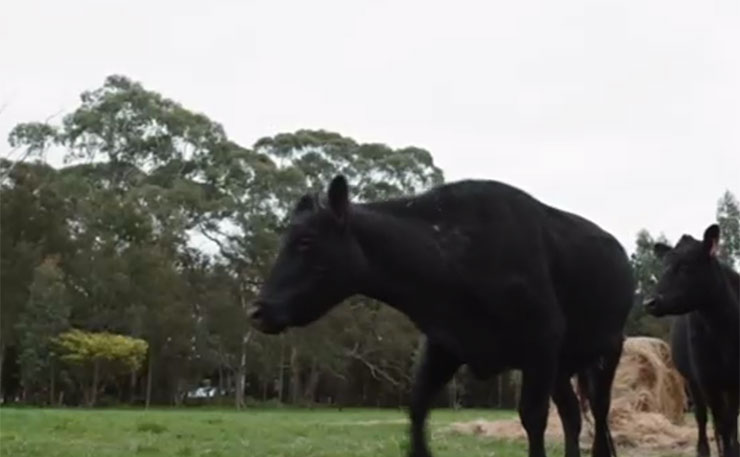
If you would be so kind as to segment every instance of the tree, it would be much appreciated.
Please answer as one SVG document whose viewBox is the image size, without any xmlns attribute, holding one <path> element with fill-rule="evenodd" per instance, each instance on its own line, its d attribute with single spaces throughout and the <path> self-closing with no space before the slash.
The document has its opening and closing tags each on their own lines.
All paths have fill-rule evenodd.
<svg viewBox="0 0 740 457">
<path fill-rule="evenodd" d="M 100 87 L 82 94 L 79 106 L 55 125 L 47 122 L 20 124 L 11 133 L 10 142 L 17 148 L 25 148 L 23 156 L 43 160 L 46 149 L 52 146 L 65 149 L 65 166 L 57 170 L 40 163 L 3 162 L 2 167 L 2 294 L 3 330 L 0 346 L 15 345 L 26 331 L 17 331 L 20 313 L 29 303 L 28 292 L 36 269 L 45 258 L 56 255 L 71 327 L 87 332 L 125 335 L 147 341 L 146 368 L 123 376 L 115 369 L 101 371 L 96 382 L 94 366 L 64 363 L 75 380 L 84 380 L 85 402 L 94 402 L 99 390 L 122 399 L 127 388 L 130 400 L 156 403 L 181 402 L 187 389 L 214 378 L 224 390 L 236 392 L 234 399 L 238 408 L 246 404 L 245 395 L 303 403 L 338 401 L 357 404 L 398 404 L 407 390 L 419 334 L 403 316 L 371 300 L 355 299 L 312 327 L 286 334 L 277 341 L 252 332 L 246 312 L 274 254 L 291 205 L 301 193 L 320 190 L 335 173 L 344 173 L 359 192 L 360 201 L 420 192 L 444 179 L 428 152 L 415 146 L 396 149 L 377 143 L 364 144 L 330 131 L 304 130 L 264 138 L 248 149 L 232 142 L 219 124 L 123 76 L 109 76 Z M 193 246 L 193 237 L 199 233 L 218 246 L 218 254 L 210 257 Z M 81 389 L 68 385 L 67 402 L 76 403 Z"/>
<path fill-rule="evenodd" d="M 660 260 L 656 257 L 653 251 L 653 245 L 657 242 L 669 243 L 663 235 L 654 238 L 646 229 L 638 231 L 635 250 L 631 256 L 631 260 L 636 280 L 636 287 L 635 302 L 628 318 L 626 330 L 629 335 L 645 335 L 663 338 L 667 338 L 669 331 L 669 325 L 666 319 L 658 319 L 646 313 L 642 304 L 643 300 L 653 293 L 657 280 L 662 268 Z"/>
<path fill-rule="evenodd" d="M 717 206 L 717 220 L 722 233 L 720 244 L 719 257 L 730 265 L 740 267 L 740 203 L 728 189 L 719 200 Z"/>
<path fill-rule="evenodd" d="M 84 332 L 78 329 L 73 329 L 58 336 L 54 341 L 61 354 L 61 360 L 69 365 L 78 369 L 77 374 L 83 383 L 89 386 L 86 390 L 87 405 L 91 406 L 95 404 L 101 383 L 104 383 L 117 375 L 125 374 L 139 370 L 146 355 L 148 347 L 147 343 L 143 340 L 117 334 Z"/>
<path fill-rule="evenodd" d="M 237 314 L 245 317 L 247 308 L 277 249 L 280 234 L 292 205 L 301 193 L 322 191 L 327 182 L 337 173 L 344 173 L 357 190 L 360 201 L 385 198 L 406 193 L 418 192 L 442 181 L 442 173 L 434 164 L 428 152 L 418 148 L 393 149 L 381 144 L 362 144 L 334 132 L 301 130 L 294 133 L 285 133 L 263 138 L 254 144 L 252 160 L 235 162 L 226 176 L 238 175 L 240 179 L 224 179 L 219 182 L 220 194 L 228 196 L 228 216 L 221 220 L 207 220 L 201 226 L 202 233 L 217 244 L 223 257 L 228 260 L 240 281 L 236 303 L 243 304 Z M 364 320 L 362 313 L 368 313 L 367 320 L 373 320 L 378 308 L 362 308 L 352 316 L 340 310 L 310 328 L 283 338 L 287 348 L 276 355 L 278 378 L 283 379 L 282 373 L 287 363 L 291 374 L 291 398 L 297 402 L 314 398 L 320 371 L 341 379 L 348 368 L 348 358 L 356 361 L 376 376 L 385 371 L 376 363 L 371 363 L 368 355 L 377 351 L 358 347 L 356 343 L 361 337 L 357 333 L 348 339 L 345 334 L 355 327 L 350 322 Z M 242 348 L 235 374 L 240 381 L 245 378 L 248 348 L 245 341 L 264 350 L 270 345 L 263 336 L 253 334 L 247 320 L 243 319 L 229 346 Z M 238 384 L 236 403 L 240 405 L 242 388 Z"/>
<path fill-rule="evenodd" d="M 64 118 L 60 126 L 40 123 L 20 124 L 11 133 L 11 144 L 36 153 L 51 145 L 65 148 L 67 166 L 60 171 L 61 193 L 66 197 L 69 211 L 62 227 L 67 228 L 75 246 L 75 255 L 65 261 L 70 293 L 74 295 L 72 321 L 81 328 L 128 333 L 144 337 L 151 343 L 147 387 L 166 385 L 171 392 L 181 384 L 177 368 L 183 367 L 182 359 L 190 359 L 195 315 L 187 287 L 180 270 L 192 228 L 228 210 L 219 191 L 220 181 L 240 178 L 237 172 L 228 173 L 234 163 L 249 155 L 247 151 L 230 142 L 220 125 L 124 77 L 115 75 L 107 78 L 102 87 L 82 94 L 80 106 Z M 151 379 L 159 363 L 172 368 L 157 370 L 164 382 Z M 147 388 L 147 404 L 151 392 Z"/>
<path fill-rule="evenodd" d="M 41 383 L 41 373 L 49 373 L 50 385 L 49 392 L 50 403 L 54 403 L 54 374 L 52 365 L 53 357 L 53 352 L 50 347 L 51 339 L 68 326 L 69 310 L 66 301 L 66 292 L 62 277 L 62 272 L 57 266 L 58 258 L 50 257 L 35 269 L 33 281 L 30 288 L 28 303 L 21 313 L 16 328 L 19 338 L 21 376 L 24 392 L 32 392 L 33 388 Z"/>
<path fill-rule="evenodd" d="M 29 294 L 38 266 L 46 259 L 63 256 L 72 251 L 65 221 L 68 213 L 63 194 L 58 187 L 58 172 L 45 164 L 12 162 L 0 159 L 0 175 L 4 177 L 0 182 L 0 219 L 2 226 L 0 233 L 0 322 L 0 370 L 7 365 L 5 355 L 9 348 L 18 353 L 18 332 L 16 327 L 19 317 L 29 302 Z M 0 380 L 4 382 L 7 376 L 15 377 L 16 373 L 4 373 L 0 371 Z"/>
</svg>

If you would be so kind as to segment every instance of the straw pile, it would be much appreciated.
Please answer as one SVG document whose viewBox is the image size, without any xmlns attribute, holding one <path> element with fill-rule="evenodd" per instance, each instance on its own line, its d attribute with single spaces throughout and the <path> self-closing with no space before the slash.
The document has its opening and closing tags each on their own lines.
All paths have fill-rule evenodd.
<svg viewBox="0 0 740 457">
<path fill-rule="evenodd" d="M 638 448 L 642 451 L 670 452 L 690 452 L 696 444 L 696 427 L 692 424 L 684 424 L 684 413 L 687 400 L 684 388 L 684 381 L 673 365 L 669 346 L 659 338 L 635 337 L 625 340 L 623 353 L 616 374 L 612 392 L 612 405 L 610 415 L 610 425 L 615 444 L 622 448 Z M 451 430 L 461 433 L 478 435 L 501 439 L 526 440 L 526 435 L 518 419 L 488 422 L 484 420 L 451 424 Z M 555 407 L 552 403 L 546 433 L 548 441 L 554 442 L 563 437 L 562 426 Z M 583 449 L 590 448 L 593 436 L 592 416 L 584 410 L 584 430 L 581 436 Z"/>
</svg>

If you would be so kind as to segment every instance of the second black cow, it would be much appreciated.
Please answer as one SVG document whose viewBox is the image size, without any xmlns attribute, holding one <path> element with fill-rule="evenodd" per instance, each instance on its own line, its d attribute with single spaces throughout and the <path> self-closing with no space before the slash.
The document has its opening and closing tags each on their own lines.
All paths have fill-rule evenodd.
<svg viewBox="0 0 740 457">
<path fill-rule="evenodd" d="M 275 335 L 291 326 L 303 326 L 313 322 L 348 297 L 358 293 L 387 303 L 407 315 L 427 337 L 423 359 L 415 378 L 410 408 L 412 457 L 429 457 L 424 429 L 431 402 L 463 363 L 477 376 L 483 379 L 511 368 L 523 371 L 519 413 L 528 437 L 529 457 L 545 457 L 544 435 L 551 396 L 563 422 L 567 457 L 579 456 L 580 407 L 569 380 L 576 373 L 587 392 L 595 422 L 594 457 L 615 455 L 607 421 L 613 377 L 623 348 L 623 328 L 633 300 L 634 280 L 627 254 L 614 237 L 586 219 L 545 204 L 519 189 L 499 182 L 470 180 L 442 185 L 418 196 L 361 204 L 350 204 L 348 184 L 341 175 L 331 181 L 326 197 L 305 194 L 297 203 L 276 261 L 263 286 L 251 317 L 258 329 Z"/>
<path fill-rule="evenodd" d="M 702 241 L 685 234 L 673 248 L 662 243 L 656 244 L 654 248 L 656 255 L 663 260 L 664 268 L 656 287 L 656 294 L 645 303 L 648 313 L 657 316 L 673 315 L 677 317 L 672 330 L 672 352 L 678 369 L 687 381 L 694 406 L 694 411 L 699 431 L 697 447 L 697 456 L 704 457 L 711 455 L 706 431 L 707 405 L 712 412 L 720 457 L 739 457 L 738 426 L 740 375 L 740 276 L 728 265 L 721 262 L 717 257 L 720 235 L 718 224 L 712 224 L 705 231 Z"/>
</svg>

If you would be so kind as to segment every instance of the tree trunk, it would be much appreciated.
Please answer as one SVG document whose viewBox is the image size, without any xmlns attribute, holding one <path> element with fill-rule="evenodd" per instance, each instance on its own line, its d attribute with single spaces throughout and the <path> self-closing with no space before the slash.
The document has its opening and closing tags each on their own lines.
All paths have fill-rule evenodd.
<svg viewBox="0 0 740 457">
<path fill-rule="evenodd" d="M 500 374 L 497 378 L 497 391 L 498 389 L 497 405 L 498 409 L 502 409 L 503 401 L 503 383 L 502 381 L 503 375 Z"/>
<path fill-rule="evenodd" d="M 0 399 L 5 400 L 5 394 L 3 386 L 3 369 L 5 357 L 5 352 L 6 350 L 4 341 L 0 341 Z"/>
<path fill-rule="evenodd" d="M 130 374 L 129 387 L 130 391 L 129 394 L 129 404 L 133 405 L 135 403 L 136 389 L 137 379 L 137 375 L 135 370 L 132 370 Z"/>
<path fill-rule="evenodd" d="M 244 407 L 244 395 L 246 379 L 246 358 L 247 346 L 251 336 L 251 331 L 248 331 L 242 338 L 240 361 L 237 374 L 235 398 L 236 409 L 238 410 Z"/>
<path fill-rule="evenodd" d="M 172 398 L 173 400 L 173 404 L 176 408 L 182 406 L 185 394 L 186 394 L 184 384 L 186 384 L 182 377 L 178 376 L 175 381 L 174 393 Z"/>
<path fill-rule="evenodd" d="M 150 405 L 151 399 L 152 381 L 154 361 L 154 356 L 152 351 L 150 350 L 147 372 L 146 392 L 145 397 L 145 409 L 148 409 Z"/>
<path fill-rule="evenodd" d="M 219 380 L 218 381 L 217 402 L 218 406 L 222 404 L 223 394 L 225 390 L 224 387 L 224 375 L 223 368 L 221 364 L 219 364 L 218 371 Z"/>
<path fill-rule="evenodd" d="M 291 350 L 290 364 L 291 368 L 291 402 L 295 405 L 300 402 L 301 387 L 300 374 L 300 369 L 298 361 L 298 351 L 294 346 Z"/>
<path fill-rule="evenodd" d="M 455 405 L 456 387 L 456 376 L 453 376 L 451 380 L 448 384 L 448 387 L 447 391 L 448 395 L 448 407 L 452 409 L 454 409 Z"/>
<path fill-rule="evenodd" d="M 54 365 L 53 361 L 51 362 L 50 363 L 50 378 L 49 401 L 49 405 L 53 407 L 55 402 L 56 397 L 55 392 L 55 374 Z"/>
<path fill-rule="evenodd" d="M 304 400 L 311 404 L 316 400 L 316 393 L 318 386 L 320 378 L 321 373 L 317 366 L 315 358 L 312 362 L 310 374 L 304 392 Z"/>
<path fill-rule="evenodd" d="M 91 389 L 89 406 L 91 407 L 95 405 L 97 398 L 98 387 L 99 379 L 99 374 L 100 364 L 99 360 L 95 360 L 93 366 L 93 373 L 92 382 L 90 388 Z"/>
<path fill-rule="evenodd" d="M 514 393 L 515 407 L 517 408 L 519 407 L 521 391 L 521 378 L 513 378 L 515 379 L 514 384 Z M 512 371 L 513 376 L 518 376 L 518 373 L 513 373 Z"/>
<path fill-rule="evenodd" d="M 283 400 L 284 382 L 284 346 L 285 345 L 281 344 L 280 358 L 279 367 L 278 384 L 277 388 L 278 390 L 278 399 L 279 403 L 283 403 L 284 399 Z"/>
</svg>

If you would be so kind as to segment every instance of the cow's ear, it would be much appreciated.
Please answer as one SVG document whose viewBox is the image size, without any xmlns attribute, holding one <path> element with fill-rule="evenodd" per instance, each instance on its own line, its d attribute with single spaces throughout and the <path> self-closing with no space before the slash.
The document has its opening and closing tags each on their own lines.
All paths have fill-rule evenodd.
<svg viewBox="0 0 740 457">
<path fill-rule="evenodd" d="M 664 243 L 658 242 L 653 245 L 653 251 L 657 258 L 662 259 L 672 248 L 668 245 Z"/>
<path fill-rule="evenodd" d="M 332 180 L 328 189 L 328 197 L 330 209 L 339 222 L 343 223 L 346 222 L 349 206 L 349 191 L 347 182 L 345 177 L 341 175 L 337 175 Z"/>
<path fill-rule="evenodd" d="M 719 248 L 720 234 L 720 229 L 718 224 L 712 224 L 705 230 L 703 240 L 703 244 L 706 251 L 710 256 L 716 256 L 718 252 Z"/>
<path fill-rule="evenodd" d="M 308 194 L 306 194 L 301 197 L 297 203 L 294 208 L 294 214 L 300 213 L 306 211 L 310 211 L 315 209 L 315 201 L 314 197 Z"/>
</svg>

